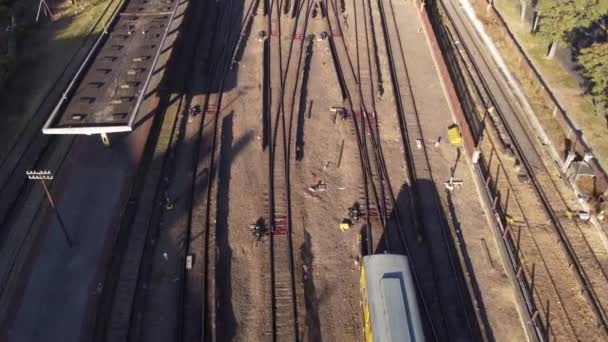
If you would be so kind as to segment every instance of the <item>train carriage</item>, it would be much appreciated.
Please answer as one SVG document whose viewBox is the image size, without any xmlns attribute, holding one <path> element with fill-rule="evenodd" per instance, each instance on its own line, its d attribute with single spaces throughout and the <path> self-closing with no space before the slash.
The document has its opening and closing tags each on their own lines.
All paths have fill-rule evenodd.
<svg viewBox="0 0 608 342">
<path fill-rule="evenodd" d="M 365 337 L 366 342 L 405 341 L 425 341 L 416 294 L 416 290 L 411 274 L 407 257 L 402 255 L 380 254 L 365 256 L 363 259 L 360 282 L 362 301 Z"/>
</svg>

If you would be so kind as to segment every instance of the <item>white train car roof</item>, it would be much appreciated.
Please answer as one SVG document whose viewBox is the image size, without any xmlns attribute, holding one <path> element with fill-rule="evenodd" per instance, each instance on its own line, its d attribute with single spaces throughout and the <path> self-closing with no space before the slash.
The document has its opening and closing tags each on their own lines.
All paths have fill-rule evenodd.
<svg viewBox="0 0 608 342">
<path fill-rule="evenodd" d="M 364 257 L 363 262 L 365 273 L 368 301 L 372 327 L 373 341 L 391 342 L 402 341 L 425 341 L 416 295 L 416 291 L 407 257 L 402 255 L 379 254 Z"/>
</svg>

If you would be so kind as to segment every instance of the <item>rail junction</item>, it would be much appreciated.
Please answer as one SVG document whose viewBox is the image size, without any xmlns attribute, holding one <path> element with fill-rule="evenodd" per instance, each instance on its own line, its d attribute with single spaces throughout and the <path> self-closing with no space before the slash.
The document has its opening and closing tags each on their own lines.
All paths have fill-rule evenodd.
<svg viewBox="0 0 608 342">
<path fill-rule="evenodd" d="M 40 340 L 41 336 L 67 341 L 192 341 L 241 340 L 287 341 L 363 339 L 358 266 L 365 254 L 407 254 L 418 303 L 426 340 L 485 341 L 505 339 L 495 307 L 521 314 L 503 325 L 522 330 L 513 334 L 532 340 L 602 340 L 608 332 L 607 252 L 587 226 L 562 216 L 572 205 L 565 186 L 555 179 L 555 173 L 510 92 L 454 0 L 437 1 L 430 4 L 400 0 L 274 0 L 220 1 L 126 0 L 119 5 L 41 127 L 45 136 L 2 180 L 1 191 L 12 199 L 0 208 L 2 228 L 0 305 L 6 313 L 0 316 L 0 340 Z M 54 181 L 49 185 L 74 240 L 73 247 L 58 244 L 58 222 L 49 216 L 40 192 L 28 184 L 10 185 L 11 175 L 29 167 L 54 169 Z M 496 244 L 485 244 L 486 254 L 476 254 L 463 230 L 480 225 L 493 232 Z M 486 272 L 510 279 L 512 285 L 503 298 L 492 298 L 479 285 Z M 488 219 L 454 203 L 463 199 L 452 186 L 457 170 L 476 182 L 463 184 L 465 196 L 489 213 Z M 455 123 L 465 143 L 448 144 L 444 135 Z M 491 252 L 503 257 L 498 267 L 478 268 L 478 259 L 491 258 Z M 74 292 L 63 313 L 52 315 L 60 300 Z M 105 147 L 85 136 L 101 134 Z M 54 273 L 57 279 L 45 287 L 39 284 Z M 39 300 L 45 310 L 35 311 Z M 64 336 L 59 326 L 71 329 Z"/>
</svg>

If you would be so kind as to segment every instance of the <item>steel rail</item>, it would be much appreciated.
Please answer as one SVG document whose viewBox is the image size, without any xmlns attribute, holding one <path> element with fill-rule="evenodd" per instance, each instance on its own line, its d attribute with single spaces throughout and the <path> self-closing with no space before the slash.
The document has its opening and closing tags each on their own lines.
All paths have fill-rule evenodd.
<svg viewBox="0 0 608 342">
<path fill-rule="evenodd" d="M 224 84 L 228 71 L 229 64 L 225 58 L 231 42 L 236 42 L 233 35 L 234 25 L 229 25 L 229 33 L 223 37 L 222 49 L 216 60 L 208 64 L 206 72 L 208 79 L 209 89 L 213 89 L 212 84 L 217 84 L 219 91 L 216 110 L 214 114 L 213 137 L 213 144 L 210 161 L 210 171 L 215 163 L 215 154 L 217 143 L 217 136 L 220 105 Z M 192 239 L 191 235 L 193 206 L 195 195 L 195 179 L 198 172 L 198 156 L 200 152 L 202 137 L 202 133 L 205 122 L 203 117 L 197 131 L 197 137 L 192 155 L 194 166 L 190 186 L 184 255 L 188 255 Z M 187 300 L 187 281 L 184 276 L 178 295 L 178 325 L 176 329 L 176 341 L 187 340 L 184 332 L 186 325 L 184 307 Z M 202 312 L 201 323 L 201 339 L 205 340 L 210 333 L 206 331 L 207 325 L 207 315 L 209 310 L 207 306 L 207 290 L 206 283 L 208 279 L 207 268 L 208 263 L 207 256 L 207 248 L 201 261 L 204 265 L 202 298 L 200 298 Z M 133 310 L 129 335 L 129 340 L 142 340 L 142 327 L 138 322 L 141 318 L 141 314 L 136 314 L 137 310 Z M 207 201 L 204 234 L 204 244 L 207 245 L 210 222 L 209 220 L 211 188 L 213 181 L 213 172 L 211 172 L 207 184 Z M 218 31 L 223 22 L 231 19 L 233 0 L 231 0 L 227 10 L 222 10 L 222 15 L 215 17 L 214 30 Z M 147 269 L 141 269 L 145 263 L 141 262 L 137 288 L 142 287 L 152 270 L 151 265 Z M 187 114 L 190 104 L 188 100 L 189 94 L 183 94 L 180 98 L 179 112 Z M 186 92 L 191 87 L 197 75 L 191 72 L 184 82 Z M 147 291 L 143 291 L 145 296 L 132 304 L 136 308 L 145 305 L 147 298 Z M 203 25 L 197 25 L 198 32 L 194 35 L 197 40 L 196 47 L 203 36 L 200 31 Z M 190 68 L 193 68 L 196 61 L 196 50 L 189 59 Z M 183 132 L 177 139 L 177 148 L 185 141 Z M 205 97 L 204 107 L 206 108 L 212 95 L 208 93 Z M 217 35 L 212 33 L 211 46 L 215 45 Z M 208 61 L 212 58 L 214 49 L 208 49 Z M 187 271 L 185 261 L 181 272 L 185 275 Z M 216 2 L 215 7 L 220 11 L 220 5 Z M 145 239 L 155 239 L 154 234 Z M 249 13 L 254 2 L 256 2 L 252 0 L 250 6 Z M 152 253 L 151 249 L 144 253 Z M 142 261 L 147 259 L 144 254 Z M 207 8 L 202 8 L 204 14 Z M 169 173 L 174 168 L 169 168 Z"/>
<path fill-rule="evenodd" d="M 136 286 L 137 292 L 133 299 L 128 332 L 128 341 L 142 341 L 144 328 L 142 323 L 145 307 L 148 300 L 148 291 L 144 290 L 150 278 L 153 271 L 153 267 L 151 263 L 155 250 L 154 244 L 147 242 L 157 240 L 162 214 L 158 217 L 154 217 L 158 220 L 156 229 L 149 229 L 145 236 L 146 242 L 137 274 Z M 176 128 L 177 133 L 170 135 L 176 140 L 175 145 L 170 153 L 175 153 L 184 143 L 184 134 L 183 129 Z M 179 97 L 178 112 L 187 114 L 189 105 L 187 99 L 187 94 L 183 94 Z M 194 74 L 190 73 L 184 80 L 184 86 L 186 93 L 194 80 Z M 169 167 L 163 174 L 164 179 L 172 180 L 175 171 L 175 167 Z M 181 341 L 183 324 L 180 316 L 176 334 L 176 340 Z M 199 45 L 200 40 L 203 35 L 199 33 L 203 25 L 197 25 L 197 30 L 195 36 L 195 46 Z M 194 67 L 196 55 L 196 51 L 192 50 L 191 55 L 188 59 L 190 69 Z M 182 292 L 180 289 L 178 307 L 178 315 L 182 315 Z M 215 29 L 220 25 L 220 20 L 219 16 L 216 18 Z M 179 119 L 181 115 L 176 115 L 176 126 Z M 157 197 L 161 196 L 161 191 L 159 187 Z M 190 227 L 190 212 L 187 226 Z M 211 44 L 213 45 L 215 34 L 213 36 Z M 203 8 L 203 14 L 207 10 Z M 210 48 L 209 55 L 213 51 Z"/>
<path fill-rule="evenodd" d="M 608 335 L 608 315 L 604 309 L 589 277 L 567 235 L 566 230 L 552 206 L 551 201 L 538 178 L 536 173 L 544 173 L 554 193 L 558 195 L 561 204 L 567 207 L 565 200 L 546 166 L 542 161 L 542 157 L 525 127 L 519 116 L 514 115 L 524 135 L 532 149 L 533 155 L 540 161 L 535 169 L 532 165 L 529 155 L 525 153 L 524 149 L 517 139 L 510 121 L 506 119 L 501 109 L 497 104 L 495 99 L 488 89 L 489 87 L 484 77 L 479 77 L 491 102 L 504 125 L 523 165 L 532 182 L 534 192 L 541 202 L 542 207 L 552 223 L 554 229 L 562 243 L 563 249 L 569 261 L 574 267 L 574 273 L 582 293 L 591 308 L 604 335 Z M 592 255 L 605 281 L 608 281 L 607 275 L 585 237 L 582 235 L 585 243 Z M 468 46 L 462 44 L 476 73 L 482 75 L 476 62 L 472 57 Z M 491 74 L 503 95 L 507 97 L 495 76 Z M 444 10 L 449 21 L 454 24 L 454 20 L 447 10 Z M 507 105 L 513 113 L 517 112 L 507 100 Z M 440 5 L 445 6 L 444 1 L 439 1 Z M 482 59 L 487 66 L 487 62 L 483 57 Z M 477 45 L 476 50 L 482 51 Z M 575 223 L 580 233 L 580 227 Z"/>
<path fill-rule="evenodd" d="M 355 108 L 361 108 L 361 100 L 360 83 L 355 72 L 340 22 L 338 15 L 337 7 L 334 0 L 330 0 L 329 5 L 326 0 L 325 5 L 327 24 L 331 34 L 329 39 L 330 47 L 338 78 L 341 87 L 343 99 L 347 102 L 347 107 L 353 115 L 353 125 L 357 138 L 357 143 L 364 182 L 364 195 L 366 210 L 366 234 L 367 248 L 369 252 L 373 252 L 373 240 L 372 223 L 370 217 L 369 185 L 373 182 L 372 177 L 371 166 L 368 164 L 369 160 L 366 156 L 366 150 L 361 139 L 360 129 L 357 125 L 357 121 Z M 338 35 L 342 44 L 341 52 L 342 52 L 349 65 L 348 79 L 355 85 L 356 92 L 351 92 L 348 87 L 342 64 L 334 39 Z M 380 210 L 379 202 L 377 202 L 377 209 Z M 351 97 L 359 96 L 358 100 Z M 332 27 L 332 17 L 335 22 Z M 377 216 L 382 216 L 379 212 Z M 378 198 L 375 194 L 374 199 Z M 372 189 L 374 193 L 376 189 Z"/>
<path fill-rule="evenodd" d="M 496 221 L 494 236 L 498 241 L 502 241 L 502 246 L 499 245 L 501 255 L 509 261 L 507 272 L 515 286 L 519 288 L 521 296 L 516 295 L 521 313 L 526 316 L 522 320 L 529 322 L 525 327 L 528 337 L 535 341 L 545 341 L 544 327 L 540 319 L 534 299 L 534 295 L 538 296 L 538 291 L 532 291 L 525 275 L 521 274 L 521 257 L 516 246 L 520 242 L 515 240 L 506 224 L 506 214 L 500 204 L 494 205 L 494 200 L 500 194 L 497 187 L 498 181 L 495 186 L 492 181 L 493 177 L 483 154 L 481 154 L 479 161 L 475 165 L 474 170 L 481 181 L 478 185 L 485 197 L 481 196 L 490 212 L 490 219 Z M 461 38 L 455 38 L 443 21 L 434 21 L 433 24 L 436 28 L 440 44 L 446 53 L 446 58 L 456 55 L 457 60 L 451 59 L 448 65 L 450 74 L 456 84 L 460 84 L 456 88 L 463 108 L 474 114 L 477 110 L 475 101 L 486 103 L 487 99 L 481 94 L 481 90 L 476 82 L 473 82 L 472 87 L 476 92 L 470 92 L 468 87 L 465 83 L 469 83 L 460 76 L 463 70 L 471 79 L 475 79 L 467 67 L 460 68 L 458 60 L 464 59 L 460 50 Z M 484 122 L 471 122 L 471 117 L 467 116 L 468 124 L 476 128 L 472 129 L 473 135 L 482 133 Z M 437 7 L 433 6 L 430 10 L 435 10 L 429 17 L 441 19 L 441 14 L 437 11 Z M 492 148 L 496 148 L 493 142 L 491 138 Z M 473 99 L 475 93 L 479 99 Z M 544 310 L 542 303 L 540 303 L 541 309 Z M 548 269 L 543 259 L 543 265 Z M 459 51 L 455 54 L 449 52 Z M 533 324 L 531 330 L 529 324 Z M 519 199 L 515 198 L 517 204 Z M 528 219 L 524 215 L 524 220 Z"/>
<path fill-rule="evenodd" d="M 275 342 L 283 332 L 281 328 L 291 326 L 294 341 L 300 341 L 296 291 L 295 264 L 293 248 L 292 233 L 290 181 L 290 173 L 291 137 L 294 105 L 301 64 L 303 49 L 303 41 L 300 41 L 300 49 L 296 73 L 291 77 L 296 79 L 291 82 L 290 69 L 295 38 L 297 34 L 302 12 L 307 13 L 304 20 L 303 37 L 305 35 L 312 4 L 308 0 L 306 11 L 303 11 L 304 2 L 297 8 L 284 68 L 283 67 L 283 53 L 281 27 L 281 4 L 272 1 L 268 23 L 271 25 L 273 18 L 273 9 L 276 9 L 276 33 L 271 32 L 271 38 L 273 34 L 278 36 L 277 52 L 279 60 L 278 64 L 280 85 L 278 96 L 278 100 L 271 101 L 269 110 L 273 112 L 272 103 L 276 106 L 274 130 L 273 133 L 272 117 L 269 118 L 269 128 L 267 133 L 271 135 L 269 149 L 269 188 L 271 233 L 270 238 L 271 298 L 272 332 L 272 338 Z M 281 324 L 279 320 L 286 317 L 280 317 L 279 306 L 278 270 L 284 261 L 280 261 L 281 253 L 286 251 L 288 274 L 291 322 Z M 286 108 L 285 99 L 288 83 L 293 86 L 293 93 L 289 100 L 289 109 L 290 115 L 289 132 L 286 123 Z M 285 212 L 281 213 L 277 205 L 278 200 L 285 201 Z M 284 251 L 282 244 L 286 242 L 278 240 L 281 234 L 285 235 L 287 247 Z M 276 151 L 280 142 L 282 153 Z M 282 170 L 278 169 L 277 165 L 281 165 Z M 277 157 L 283 161 L 278 163 Z"/>
<path fill-rule="evenodd" d="M 414 198 L 419 198 L 420 194 L 416 183 L 418 180 L 418 173 L 416 169 L 417 164 L 411 148 L 407 143 L 410 141 L 410 136 L 407 128 L 404 107 L 395 62 L 395 55 L 392 44 L 393 40 L 397 41 L 398 46 L 395 47 L 400 55 L 402 64 L 405 72 L 405 81 L 407 85 L 407 94 L 411 100 L 411 111 L 415 118 L 417 130 L 421 139 L 424 139 L 421 126 L 419 114 L 412 88 L 411 79 L 409 78 L 407 62 L 406 62 L 402 39 L 400 36 L 392 0 L 388 0 L 393 24 L 396 35 L 391 37 L 389 33 L 388 22 L 383 0 L 378 0 L 378 4 L 385 41 L 392 83 L 396 98 L 397 114 L 399 119 L 404 149 L 406 152 L 407 167 L 412 180 L 410 184 Z M 449 242 L 450 238 L 447 234 L 449 228 L 444 218 L 440 213 L 442 206 L 437 193 L 433 191 L 432 196 L 435 207 L 439 215 L 439 221 L 443 245 L 446 247 L 446 254 L 448 258 L 450 270 L 456 283 L 456 290 L 470 338 L 476 338 L 478 334 L 476 332 L 476 326 L 470 316 L 467 303 L 461 283 L 464 279 L 458 276 L 456 265 Z M 428 153 L 424 145 L 422 148 L 422 163 L 426 168 L 431 181 L 432 179 L 432 170 L 430 166 Z M 422 210 L 418 204 L 413 204 L 416 213 L 421 213 Z M 417 228 L 421 226 L 422 222 L 415 216 Z"/>
<path fill-rule="evenodd" d="M 203 108 L 208 108 L 212 96 L 216 98 L 215 111 L 203 114 L 198 131 L 195 150 L 192 156 L 194 167 L 192 174 L 190 197 L 190 207 L 188 220 L 185 250 L 185 255 L 188 255 L 196 238 L 192 236 L 192 221 L 193 207 L 197 195 L 196 190 L 196 180 L 198 175 L 199 157 L 203 139 L 203 129 L 206 125 L 207 114 L 212 115 L 212 136 L 211 151 L 209 163 L 209 175 L 206 186 L 205 217 L 203 232 L 203 247 L 205 252 L 203 253 L 202 298 L 198 298 L 201 302 L 202 315 L 201 320 L 201 341 L 206 341 L 209 337 L 216 338 L 214 328 L 216 322 L 209 322 L 208 294 L 209 288 L 208 284 L 209 280 L 209 253 L 208 249 L 210 230 L 211 230 L 212 190 L 216 174 L 215 169 L 218 140 L 218 129 L 221 112 L 221 106 L 225 89 L 225 82 L 231 71 L 232 62 L 229 57 L 232 51 L 236 50 L 240 40 L 243 36 L 258 0 L 249 0 L 249 4 L 240 26 L 235 25 L 231 22 L 234 17 L 233 10 L 235 5 L 234 0 L 230 0 L 227 11 L 229 29 L 222 42 L 222 49 L 219 57 L 215 62 L 208 65 L 207 75 L 213 74 L 209 80 L 209 84 L 217 83 L 217 94 L 213 95 L 209 92 L 214 88 L 210 87 L 205 97 Z M 182 315 L 182 330 L 186 323 L 183 319 L 185 303 L 189 301 L 187 283 L 185 279 L 180 296 L 180 315 Z M 182 332 L 178 340 L 188 341 L 188 337 Z M 184 263 L 184 275 L 187 271 L 186 264 Z M 212 331 L 208 332 L 208 324 Z M 217 310 L 213 306 L 210 310 Z"/>
<path fill-rule="evenodd" d="M 353 2 L 355 25 L 355 44 L 357 73 L 354 77 L 358 80 L 357 86 L 360 102 L 359 106 L 360 114 L 359 118 L 354 112 L 353 122 L 356 133 L 360 138 L 363 146 L 361 162 L 365 164 L 364 168 L 369 174 L 364 176 L 364 187 L 371 187 L 376 208 L 375 208 L 384 236 L 385 250 L 390 251 L 389 241 L 391 241 L 386 219 L 389 215 L 386 205 L 386 200 L 384 174 L 379 169 L 377 154 L 370 150 L 373 146 L 368 146 L 367 141 L 366 127 L 368 127 L 371 135 L 378 128 L 377 123 L 373 125 L 369 122 L 368 111 L 368 105 L 375 117 L 375 97 L 373 83 L 373 73 L 368 33 L 369 31 L 367 17 L 368 12 L 365 8 L 365 0 Z M 360 35 L 359 31 L 359 17 L 357 9 L 358 4 L 363 5 L 363 28 L 364 34 Z M 366 198 L 366 213 L 369 217 L 371 213 L 369 198 Z M 365 85 L 366 81 L 360 76 L 367 71 L 369 74 L 369 84 Z M 371 230 L 371 220 L 368 218 L 366 222 L 368 225 L 368 234 Z M 360 38 L 365 38 L 364 44 L 359 44 Z M 361 128 L 356 121 L 360 119 L 362 123 Z M 372 168 L 377 170 L 375 178 Z M 371 98 L 371 104 L 366 103 L 369 98 Z M 374 163 L 370 157 L 371 153 L 374 157 Z M 369 196 L 369 192 L 366 190 L 364 195 Z M 362 66 L 362 64 L 367 64 L 367 66 Z M 360 57 L 363 53 L 364 57 Z"/>
<path fill-rule="evenodd" d="M 0 163 L 0 170 L 5 168 L 11 155 L 15 153 L 19 153 L 17 159 L 13 164 L 7 176 L 1 180 L 0 193 L 4 194 L 14 181 L 15 177 L 21 177 L 17 175 L 24 170 L 20 165 L 27 162 L 26 157 L 30 155 L 28 153 L 39 139 L 38 134 L 34 134 L 29 140 L 20 153 L 16 152 L 19 140 L 14 142 Z M 80 45 L 72 55 L 51 87 L 45 94 L 43 99 L 37 107 L 36 112 L 40 112 L 45 103 L 50 100 L 55 87 L 67 73 L 72 63 L 85 47 L 90 38 L 94 35 L 95 31 L 102 20 L 115 2 L 110 0 L 110 2 L 88 32 Z M 24 192 L 28 185 L 28 183 L 24 181 L 20 187 L 15 192 L 17 195 L 14 199 L 10 200 L 8 205 L 0 207 L 0 226 L 4 226 L 9 215 Z M 41 137 L 46 139 L 42 144 L 39 154 L 35 156 L 32 165 L 39 165 L 48 151 L 52 150 L 53 146 L 57 141 L 52 137 Z M 91 49 L 93 49 L 99 40 L 105 33 L 107 28 L 128 0 L 118 0 L 119 4 L 114 9 L 110 15 L 110 17 L 103 25 L 103 30 L 99 37 L 95 40 Z M 31 126 L 37 124 L 36 115 L 33 115 L 27 122 L 21 131 L 19 136 L 23 136 L 27 130 L 32 129 Z M 38 128 L 34 127 L 33 129 L 38 129 L 45 124 L 43 120 Z M 30 169 L 35 169 L 38 167 L 30 167 Z M 90 51 L 85 58 L 89 57 Z M 60 97 L 64 95 L 59 94 Z"/>
<path fill-rule="evenodd" d="M 416 260 L 405 237 L 403 227 L 396 203 L 396 198 L 393 192 L 388 175 L 381 146 L 375 135 L 372 135 L 372 140 L 378 147 L 374 149 L 378 152 L 382 172 L 385 174 L 390 199 L 393 209 L 393 214 L 398 227 L 397 231 L 405 250 L 405 254 L 409 256 L 408 261 L 412 270 L 412 275 L 418 291 L 422 295 L 422 286 L 419 277 L 414 271 L 416 269 L 415 264 Z M 367 178 L 371 171 L 364 155 L 365 149 L 361 140 L 361 136 L 357 132 L 357 144 L 360 157 L 363 177 L 365 182 L 368 182 Z M 428 323 L 435 340 L 439 339 L 431 316 L 429 307 L 424 296 L 420 296 L 420 301 L 424 309 Z M 338 74 L 338 78 L 344 80 L 343 69 L 340 64 L 340 59 L 336 51 L 332 51 L 334 62 L 336 65 L 336 71 Z M 347 88 L 343 90 L 343 94 L 346 93 L 346 100 L 352 113 L 354 113 L 353 101 L 350 95 L 350 91 Z M 329 18 L 330 14 L 326 13 L 328 24 L 331 31 L 331 21 Z M 346 56 L 350 64 L 350 58 L 348 55 L 348 50 L 345 49 Z M 337 19 L 337 12 L 335 12 L 335 5 L 332 0 L 333 9 Z M 356 118 L 353 118 L 353 124 L 358 126 Z M 351 71 L 356 81 L 356 77 L 354 74 L 354 70 L 351 66 Z M 339 19 L 336 24 L 339 28 Z M 366 192 L 368 191 L 367 185 L 365 186 Z M 369 223 L 368 215 L 365 216 Z M 366 193 L 366 201 L 369 197 Z M 357 126 L 356 131 L 360 131 Z M 367 242 L 371 245 L 371 240 Z M 355 83 L 358 88 L 358 82 Z"/>
<path fill-rule="evenodd" d="M 35 169 L 49 161 L 45 159 L 48 152 L 56 152 L 59 147 L 60 154 L 56 167 L 56 171 L 61 169 L 75 141 L 75 137 L 71 137 L 65 143 L 65 148 L 61 148 L 60 141 L 54 137 L 42 137 L 42 145 L 35 156 L 33 161 L 25 160 L 40 137 L 36 133 L 26 144 L 8 173 L 8 175 L 2 182 L 0 193 L 7 196 L 6 191 L 16 194 L 15 198 L 7 199 L 8 205 L 0 207 L 0 234 L 10 233 L 4 230 L 10 226 L 13 212 L 31 193 L 30 183 L 24 181 L 14 192 L 10 188 L 18 174 L 26 169 Z M 88 32 L 82 42 L 70 58 L 68 62 L 63 68 L 59 76 L 53 84 L 58 85 L 67 72 L 71 64 L 84 48 L 88 41 L 93 35 L 98 26 L 115 2 L 111 0 L 98 19 Z M 15 252 L 10 251 L 11 257 L 10 266 L 3 269 L 0 275 L 3 279 L 0 283 L 0 300 L 9 287 L 11 275 L 15 270 L 19 256 L 23 251 L 23 246 L 27 243 L 26 238 L 18 242 L 19 248 L 15 248 Z M 110 14 L 110 18 L 103 24 L 103 31 L 95 41 L 93 46 L 82 63 L 86 62 L 96 45 L 106 32 L 107 27 L 111 25 L 116 18 L 118 13 L 126 4 L 129 0 L 119 0 L 119 3 Z M 7 158 L 3 159 L 0 165 L 0 169 L 6 167 L 8 158 L 16 151 L 18 144 L 17 140 L 8 151 Z M 46 102 L 50 100 L 53 89 L 49 89 L 35 111 L 40 111 Z M 21 131 L 21 135 L 37 123 L 33 115 Z M 41 213 L 44 207 L 43 202 L 38 203 L 35 217 Z M 31 223 L 27 228 L 26 236 L 31 234 L 32 228 Z M 34 166 L 25 168 L 22 164 Z"/>
</svg>

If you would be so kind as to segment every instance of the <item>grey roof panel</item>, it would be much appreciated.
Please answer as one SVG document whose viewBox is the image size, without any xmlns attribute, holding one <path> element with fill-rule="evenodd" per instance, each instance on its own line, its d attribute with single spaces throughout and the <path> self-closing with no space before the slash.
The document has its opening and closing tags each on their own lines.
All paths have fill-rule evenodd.
<svg viewBox="0 0 608 342">
<path fill-rule="evenodd" d="M 372 324 L 372 330 L 374 341 L 391 342 L 401 341 L 406 342 L 414 341 L 418 342 L 424 341 L 424 337 L 416 295 L 416 291 L 411 274 L 407 257 L 402 255 L 381 254 L 364 257 L 364 263 L 369 307 Z"/>
</svg>

